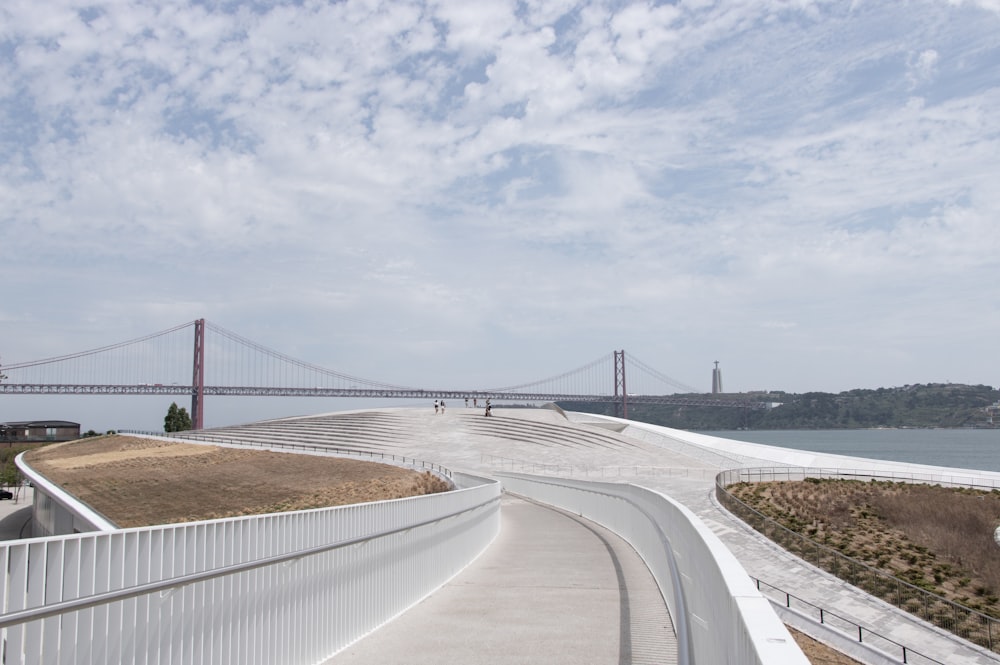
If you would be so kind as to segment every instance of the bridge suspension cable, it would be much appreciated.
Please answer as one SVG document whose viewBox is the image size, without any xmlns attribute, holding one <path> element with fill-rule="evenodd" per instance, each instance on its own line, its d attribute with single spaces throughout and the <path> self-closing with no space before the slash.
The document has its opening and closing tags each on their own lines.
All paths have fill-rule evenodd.
<svg viewBox="0 0 1000 665">
<path fill-rule="evenodd" d="M 83 351 L 24 362 L 11 363 L 2 367 L 7 383 L 38 386 L 33 392 L 71 392 L 66 386 L 97 385 L 134 386 L 155 385 L 190 385 L 190 338 L 183 333 L 195 323 L 189 322 L 133 339 Z"/>
<path fill-rule="evenodd" d="M 575 378 L 584 377 L 588 382 L 595 374 L 595 369 L 600 369 L 603 373 L 604 389 L 598 392 L 586 391 L 590 394 L 611 394 L 607 387 L 610 383 L 608 371 L 608 358 L 603 356 L 581 367 L 550 377 L 528 383 L 500 388 L 490 389 L 486 392 L 507 393 L 530 392 L 542 392 L 536 389 L 546 385 L 549 389 L 543 392 L 558 393 L 574 392 L 570 390 L 562 390 L 552 389 L 553 386 Z"/>
<path fill-rule="evenodd" d="M 559 394 L 575 394 L 597 396 L 606 396 L 614 394 L 615 384 L 623 368 L 615 368 L 615 357 L 606 355 L 578 368 L 543 379 L 507 387 L 491 389 L 491 392 L 509 393 L 516 394 L 525 392 Z M 626 355 L 622 352 L 628 372 L 628 390 L 630 394 L 655 395 L 666 395 L 680 391 L 697 395 L 701 391 L 672 378 L 631 355 Z"/>
<path fill-rule="evenodd" d="M 207 395 L 384 398 L 472 397 L 531 401 L 619 402 L 624 408 L 628 402 L 669 403 L 709 406 L 741 406 L 741 401 L 670 396 L 677 388 L 695 396 L 700 391 L 675 380 L 623 351 L 603 356 L 575 369 L 532 382 L 486 390 L 434 390 L 401 386 L 358 377 L 294 358 L 201 319 L 137 338 L 84 351 L 0 366 L 0 394 L 111 394 L 191 396 L 193 414 L 202 414 L 201 401 Z M 194 375 L 192 379 L 192 351 L 194 359 Z"/>
<path fill-rule="evenodd" d="M 113 351 L 159 338 L 192 326 L 196 323 L 192 321 L 168 329 L 130 340 L 79 352 L 37 360 L 8 364 L 2 366 L 5 371 L 10 371 L 30 368 L 54 363 L 70 361 L 89 356 Z"/>
<path fill-rule="evenodd" d="M 384 383 L 358 377 L 321 367 L 292 357 L 257 343 L 219 326 L 206 321 L 206 328 L 216 334 L 279 365 L 278 369 L 270 368 L 265 370 L 266 361 L 259 359 L 251 361 L 257 366 L 255 377 L 243 377 L 244 382 L 249 378 L 270 380 L 275 387 L 289 381 L 300 384 L 298 387 L 306 387 L 307 383 L 314 387 L 319 378 L 333 379 L 337 381 L 367 388 L 385 390 L 415 390 L 408 387 Z M 281 373 L 280 364 L 300 371 L 294 371 L 291 377 L 287 371 L 283 377 L 286 381 L 279 382 L 275 381 Z M 255 371 L 251 366 L 249 373 L 254 375 Z M 234 384 L 239 382 L 229 382 Z"/>
<path fill-rule="evenodd" d="M 626 357 L 626 363 L 633 368 L 639 370 L 663 383 L 678 389 L 686 393 L 696 394 L 702 392 L 698 389 L 682 383 L 666 375 L 631 355 Z M 632 379 L 632 375 L 630 375 L 630 382 L 635 386 L 635 382 Z"/>
</svg>

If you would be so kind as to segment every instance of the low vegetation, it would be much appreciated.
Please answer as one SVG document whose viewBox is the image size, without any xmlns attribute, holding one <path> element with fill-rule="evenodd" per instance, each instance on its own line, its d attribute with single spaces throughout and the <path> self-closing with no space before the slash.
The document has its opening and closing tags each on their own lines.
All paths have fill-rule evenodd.
<svg viewBox="0 0 1000 665">
<path fill-rule="evenodd" d="M 914 591 L 920 589 L 990 617 L 1000 618 L 1000 553 L 993 534 L 1000 522 L 1000 492 L 901 483 L 810 478 L 799 482 L 738 483 L 727 488 L 733 497 L 802 538 L 789 537 L 785 532 L 764 527 L 754 516 L 747 520 L 792 551 L 882 598 L 973 641 L 985 643 L 983 621 Z M 844 564 L 844 560 L 825 554 L 832 549 L 860 564 Z M 894 584 L 875 570 L 903 583 Z"/>
<path fill-rule="evenodd" d="M 990 408 L 1000 402 L 1000 391 L 986 385 L 947 384 L 917 384 L 891 388 L 857 389 L 836 393 L 811 392 L 799 394 L 776 391 L 718 395 L 675 395 L 682 397 L 762 401 L 781 405 L 770 409 L 748 409 L 728 407 L 707 407 L 630 403 L 628 409 L 630 419 L 681 429 L 693 430 L 770 429 L 835 429 L 893 427 L 990 427 L 992 418 L 1000 424 L 1000 408 Z M 574 403 L 560 405 L 578 411 L 614 415 L 617 405 L 609 403 Z"/>
<path fill-rule="evenodd" d="M 12 486 L 20 484 L 22 480 L 21 475 L 16 466 L 15 459 L 20 453 L 33 449 L 37 446 L 29 444 L 4 448 L 0 448 L 0 485 L 5 486 Z"/>
</svg>

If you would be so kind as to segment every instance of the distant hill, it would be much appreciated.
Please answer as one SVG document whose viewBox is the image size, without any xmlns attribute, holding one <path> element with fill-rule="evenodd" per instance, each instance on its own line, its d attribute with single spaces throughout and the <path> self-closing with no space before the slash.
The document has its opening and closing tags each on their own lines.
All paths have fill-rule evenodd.
<svg viewBox="0 0 1000 665">
<path fill-rule="evenodd" d="M 778 392 L 740 394 L 740 398 L 781 404 L 770 409 L 750 410 L 735 408 L 678 406 L 629 403 L 628 412 L 629 419 L 686 430 L 773 429 L 840 429 L 885 427 L 944 428 L 1000 426 L 1000 392 L 991 386 L 955 384 L 918 384 L 893 388 L 857 389 L 836 394 L 819 392 L 797 394 Z M 568 410 L 615 415 L 615 405 L 606 403 L 585 403 L 565 402 L 558 405 Z M 711 397 L 707 395 L 690 395 L 690 397 Z M 996 425 L 990 424 L 991 414 Z"/>
</svg>

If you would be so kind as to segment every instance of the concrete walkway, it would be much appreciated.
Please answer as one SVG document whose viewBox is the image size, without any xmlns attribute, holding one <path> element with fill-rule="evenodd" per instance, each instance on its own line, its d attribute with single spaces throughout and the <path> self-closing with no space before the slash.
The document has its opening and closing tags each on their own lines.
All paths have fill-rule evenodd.
<svg viewBox="0 0 1000 665">
<path fill-rule="evenodd" d="M 741 467 L 793 466 L 929 472 L 933 467 L 815 453 L 752 444 L 584 414 L 538 409 L 494 409 L 494 418 L 484 418 L 479 411 L 457 408 L 441 416 L 426 408 L 348 412 L 244 426 L 225 434 L 246 440 L 271 438 L 371 448 L 436 462 L 454 469 L 486 474 L 499 470 L 638 484 L 661 492 L 690 508 L 725 543 L 750 575 L 897 642 L 857 644 L 857 627 L 835 630 L 798 615 L 779 614 L 790 624 L 869 665 L 903 662 L 900 645 L 907 647 L 908 664 L 998 665 L 1000 657 L 885 603 L 791 555 L 720 507 L 714 499 L 714 478 L 720 470 Z M 484 663 L 559 662 L 624 662 L 620 591 L 613 600 L 609 579 L 615 565 L 604 562 L 574 579 L 572 567 L 584 565 L 562 544 L 583 542 L 552 536 L 553 523 L 542 519 L 533 527 L 516 503 L 504 506 L 503 534 L 488 551 L 444 588 L 330 662 L 459 662 Z M 636 620 L 636 591 L 644 585 L 628 583 L 630 623 Z M 631 662 L 638 662 L 642 651 L 631 627 Z M 566 593 L 567 601 L 557 604 L 551 596 L 557 590 Z M 602 622 L 583 622 L 591 612 L 601 612 Z M 575 632 L 581 644 L 571 644 L 563 631 Z M 587 595 L 583 585 L 602 580 Z M 547 653 L 550 642 L 566 645 Z M 612 607 L 593 608 L 602 601 Z M 650 625 L 664 625 L 655 618 Z"/>
<path fill-rule="evenodd" d="M 415 607 L 326 662 L 332 665 L 395 663 L 411 665 L 439 665 L 443 663 L 474 663 L 478 665 L 509 665 L 513 663 L 580 664 L 677 663 L 672 623 L 651 575 L 634 550 L 614 534 L 579 517 L 504 494 L 501 533 L 489 549 L 457 577 Z"/>
</svg>

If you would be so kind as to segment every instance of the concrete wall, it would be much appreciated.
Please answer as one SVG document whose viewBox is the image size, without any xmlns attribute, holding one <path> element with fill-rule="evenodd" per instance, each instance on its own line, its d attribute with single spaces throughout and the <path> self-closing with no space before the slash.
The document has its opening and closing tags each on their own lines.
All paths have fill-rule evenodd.
<svg viewBox="0 0 1000 665">
<path fill-rule="evenodd" d="M 0 423 L 0 440 L 13 445 L 28 443 L 73 441 L 80 438 L 80 424 L 65 421 L 40 421 L 36 422 L 20 422 Z"/>
<path fill-rule="evenodd" d="M 116 528 L 114 524 L 82 502 L 52 483 L 33 469 L 23 460 L 24 452 L 14 460 L 21 473 L 34 485 L 34 497 L 32 521 L 32 537 L 40 537 L 99 531 L 110 531 Z"/>
</svg>

